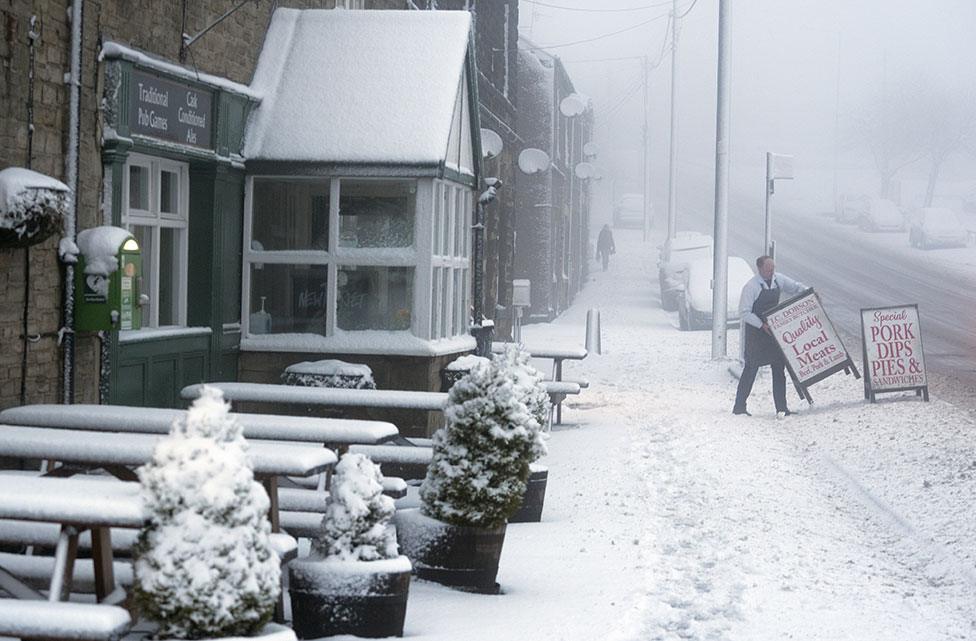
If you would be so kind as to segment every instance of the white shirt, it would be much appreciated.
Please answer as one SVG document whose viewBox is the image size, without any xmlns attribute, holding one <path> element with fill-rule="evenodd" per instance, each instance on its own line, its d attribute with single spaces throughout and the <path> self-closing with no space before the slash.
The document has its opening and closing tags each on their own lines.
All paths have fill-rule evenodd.
<svg viewBox="0 0 976 641">
<path fill-rule="evenodd" d="M 762 328 L 762 321 L 756 314 L 752 313 L 752 308 L 762 291 L 770 288 L 762 277 L 757 274 L 744 285 L 740 297 L 739 311 L 741 319 L 745 322 L 757 328 Z M 802 283 L 779 273 L 774 273 L 770 282 L 780 288 L 781 294 L 781 302 L 804 291 L 807 287 Z"/>
</svg>

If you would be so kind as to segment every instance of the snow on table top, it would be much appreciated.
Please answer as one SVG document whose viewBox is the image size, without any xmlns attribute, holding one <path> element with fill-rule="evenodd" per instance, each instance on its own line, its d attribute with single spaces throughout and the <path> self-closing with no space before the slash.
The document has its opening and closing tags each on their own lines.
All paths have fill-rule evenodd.
<svg viewBox="0 0 976 641">
<path fill-rule="evenodd" d="M 36 189 L 45 189 L 53 191 L 66 192 L 70 191 L 67 185 L 54 178 L 29 169 L 18 167 L 8 167 L 0 171 L 0 212 L 9 211 L 15 207 L 17 201 L 25 191 Z"/>
<path fill-rule="evenodd" d="M 137 466 L 148 462 L 161 435 L 134 433 L 99 432 L 4 425 L 0 424 L 0 455 L 14 458 L 47 459 L 96 466 L 108 465 Z M 261 476 L 307 476 L 325 470 L 337 461 L 336 455 L 329 449 L 266 443 L 250 443 L 248 452 L 255 474 Z"/>
<path fill-rule="evenodd" d="M 73 405 L 39 404 L 9 408 L 0 412 L 0 423 L 20 425 L 71 429 L 161 434 L 169 433 L 173 421 L 185 415 L 186 410 L 124 406 L 77 404 Z M 399 434 L 395 425 L 380 421 L 288 416 L 268 414 L 232 413 L 242 426 L 245 438 L 320 443 L 343 445 L 354 443 L 374 444 L 388 440 Z"/>
<path fill-rule="evenodd" d="M 547 345 L 542 343 L 534 345 L 523 345 L 524 349 L 529 352 L 532 358 L 546 358 L 563 360 L 567 359 L 576 360 L 583 360 L 589 352 L 583 347 L 565 344 L 559 345 Z M 512 343 L 498 342 L 492 342 L 492 353 L 502 353 Z"/>
<path fill-rule="evenodd" d="M 248 122 L 244 154 L 247 159 L 367 163 L 437 165 L 444 160 L 468 45 L 471 19 L 467 11 L 348 11 L 279 9 L 274 13 L 259 59 L 251 88 L 265 97 Z"/>
<path fill-rule="evenodd" d="M 226 382 L 207 384 L 221 390 L 227 400 L 234 401 L 269 402 L 289 404 L 296 404 L 431 410 L 442 410 L 447 404 L 447 393 L 397 390 L 374 390 L 319 388 L 271 384 Z M 197 398 L 203 385 L 190 385 L 181 390 L 181 397 L 188 400 Z"/>
<path fill-rule="evenodd" d="M 372 378 L 372 370 L 367 364 L 353 363 L 335 359 L 326 359 L 317 361 L 304 361 L 287 366 L 284 372 L 298 374 L 310 374 L 322 376 L 359 376 Z"/>
<path fill-rule="evenodd" d="M 58 478 L 30 476 L 4 476 L 0 485 L 0 518 L 51 522 L 124 527 L 140 527 L 144 519 L 139 484 L 123 482 L 109 482 L 79 478 Z"/>
<path fill-rule="evenodd" d="M 29 638 L 38 636 L 39 631 L 44 636 L 52 638 L 92 641 L 117 637 L 126 631 L 131 623 L 130 615 L 124 608 L 109 605 L 95 604 L 37 601 L 0 598 L 0 634 Z"/>
<path fill-rule="evenodd" d="M 363 454 L 376 463 L 398 463 L 429 464 L 432 458 L 432 448 L 428 447 L 397 446 L 389 445 L 369 446 L 355 445 L 349 448 L 350 452 Z"/>
</svg>

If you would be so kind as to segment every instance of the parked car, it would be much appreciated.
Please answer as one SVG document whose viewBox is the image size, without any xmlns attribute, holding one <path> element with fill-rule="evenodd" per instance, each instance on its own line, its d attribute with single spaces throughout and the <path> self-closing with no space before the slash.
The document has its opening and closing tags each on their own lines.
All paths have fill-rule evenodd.
<svg viewBox="0 0 976 641">
<path fill-rule="evenodd" d="M 909 242 L 912 247 L 927 249 L 934 247 L 966 247 L 968 235 L 957 214 L 952 209 L 931 207 L 915 210 L 911 217 L 911 226 L 909 232 Z"/>
<path fill-rule="evenodd" d="M 659 247 L 660 255 L 658 263 L 659 271 L 659 279 L 662 308 L 668 311 L 677 310 L 678 296 L 684 284 L 684 272 L 690 262 L 700 258 L 711 259 L 712 253 L 712 240 L 711 236 L 694 232 L 677 232 L 675 238 L 669 240 Z"/>
<path fill-rule="evenodd" d="M 684 331 L 712 328 L 713 262 L 711 258 L 695 260 L 689 263 L 685 275 L 685 285 L 679 293 L 678 304 L 679 328 Z M 740 317 L 739 312 L 740 295 L 744 286 L 754 275 L 752 268 L 746 260 L 737 256 L 729 256 L 728 261 L 727 284 L 727 318 L 729 322 L 738 321 Z"/>
<path fill-rule="evenodd" d="M 887 231 L 905 231 L 905 219 L 900 209 L 890 200 L 878 198 L 869 198 L 860 216 L 858 224 L 861 229 L 874 232 Z"/>
<path fill-rule="evenodd" d="M 613 216 L 613 226 L 616 228 L 627 228 L 642 229 L 644 224 L 644 199 L 642 194 L 638 193 L 624 193 L 614 205 Z"/>
<path fill-rule="evenodd" d="M 845 194 L 840 196 L 835 207 L 835 221 L 847 224 L 857 224 L 863 215 L 869 208 L 869 196 L 858 194 Z"/>
</svg>

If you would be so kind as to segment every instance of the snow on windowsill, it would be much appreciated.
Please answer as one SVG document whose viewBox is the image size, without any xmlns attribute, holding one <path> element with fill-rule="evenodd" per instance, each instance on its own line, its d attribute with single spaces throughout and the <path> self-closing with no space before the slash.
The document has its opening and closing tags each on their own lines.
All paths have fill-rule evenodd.
<svg viewBox="0 0 976 641">
<path fill-rule="evenodd" d="M 366 330 L 352 332 L 340 331 L 329 337 L 313 334 L 284 334 L 252 335 L 242 338 L 239 349 L 243 352 L 288 352 L 362 354 L 377 354 L 407 356 L 436 356 L 473 350 L 477 346 L 474 337 L 467 335 L 435 340 L 422 339 L 405 331 Z"/>
<path fill-rule="evenodd" d="M 199 336 L 208 336 L 212 334 L 211 328 L 207 327 L 164 327 L 160 328 L 148 328 L 136 330 L 119 331 L 119 343 L 132 343 L 163 339 Z"/>
</svg>

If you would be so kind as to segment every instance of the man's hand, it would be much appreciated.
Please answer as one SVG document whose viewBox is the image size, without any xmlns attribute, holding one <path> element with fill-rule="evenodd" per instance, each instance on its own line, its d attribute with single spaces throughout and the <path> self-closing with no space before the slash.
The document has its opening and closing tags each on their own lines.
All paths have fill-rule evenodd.
<svg viewBox="0 0 976 641">
<path fill-rule="evenodd" d="M 761 329 L 766 333 L 772 337 L 772 333 L 770 328 L 766 322 L 763 322 Z"/>
</svg>

